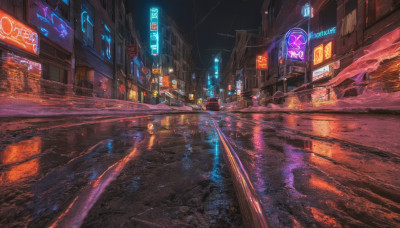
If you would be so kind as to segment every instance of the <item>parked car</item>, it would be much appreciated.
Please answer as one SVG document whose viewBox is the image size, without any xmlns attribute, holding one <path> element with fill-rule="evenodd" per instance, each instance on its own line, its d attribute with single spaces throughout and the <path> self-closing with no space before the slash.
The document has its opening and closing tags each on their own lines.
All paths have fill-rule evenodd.
<svg viewBox="0 0 400 228">
<path fill-rule="evenodd" d="M 220 110 L 220 107 L 219 102 L 217 98 L 208 98 L 208 99 L 205 106 L 206 106 L 206 110 L 220 111 L 218 110 Z"/>
</svg>

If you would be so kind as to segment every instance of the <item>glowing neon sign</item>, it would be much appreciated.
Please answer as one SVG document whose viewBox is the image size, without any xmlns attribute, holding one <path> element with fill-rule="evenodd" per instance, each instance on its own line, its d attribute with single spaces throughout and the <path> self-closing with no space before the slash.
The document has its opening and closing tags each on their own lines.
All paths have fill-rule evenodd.
<svg viewBox="0 0 400 228">
<path fill-rule="evenodd" d="M 40 33 L 47 37 L 51 40 L 67 50 L 72 51 L 73 45 L 73 38 L 74 40 L 73 30 L 70 25 L 66 22 L 59 16 L 48 6 L 44 4 L 39 1 L 34 1 L 31 7 L 32 7 L 31 12 L 36 12 L 30 14 L 30 19 L 31 23 L 37 26 Z"/>
<path fill-rule="evenodd" d="M 267 53 L 266 53 L 262 55 L 258 55 L 256 59 L 256 69 L 265 70 L 267 69 L 268 65 L 268 58 Z"/>
<path fill-rule="evenodd" d="M 313 64 L 316 65 L 317 65 L 331 58 L 332 56 L 332 41 L 325 44 L 321 44 L 314 48 L 314 52 L 313 50 L 314 56 L 314 60 Z"/>
<path fill-rule="evenodd" d="M 312 32 L 310 32 L 310 38 L 309 36 L 310 41 L 312 39 L 321 38 L 329 35 L 336 34 L 337 30 L 336 32 L 337 28 L 336 27 L 332 27 L 332 28 L 316 33 Z"/>
<path fill-rule="evenodd" d="M 304 18 L 308 18 L 312 16 L 312 9 L 309 3 L 306 3 L 303 7 L 301 11 L 302 14 Z"/>
<path fill-rule="evenodd" d="M 6 43 L 17 47 L 34 54 L 38 54 L 38 34 L 32 29 L 25 25 L 6 13 L 0 9 L 0 40 Z"/>
<path fill-rule="evenodd" d="M 155 56 L 159 54 L 159 36 L 158 27 L 159 9 L 157 8 L 151 8 L 150 11 L 150 46 L 151 54 Z"/>
<path fill-rule="evenodd" d="M 214 59 L 214 64 L 215 78 L 218 79 L 219 75 L 219 59 L 217 58 Z"/>
<path fill-rule="evenodd" d="M 108 28 L 106 24 L 102 24 L 104 25 L 104 30 L 102 31 L 101 38 L 103 43 L 102 44 L 102 56 L 107 58 L 107 59 L 111 61 L 112 59 L 111 51 L 112 43 L 112 38 L 110 29 Z"/>
<path fill-rule="evenodd" d="M 84 37 L 84 39 L 83 40 L 86 45 L 93 46 L 94 40 L 93 41 L 94 26 L 93 13 L 88 6 L 84 5 L 82 5 L 81 22 L 81 27 Z"/>
<path fill-rule="evenodd" d="M 305 53 L 307 42 L 307 33 L 303 30 L 299 28 L 295 28 L 290 30 L 286 33 L 285 39 L 286 43 L 286 58 L 289 59 L 296 60 L 305 61 Z"/>
</svg>

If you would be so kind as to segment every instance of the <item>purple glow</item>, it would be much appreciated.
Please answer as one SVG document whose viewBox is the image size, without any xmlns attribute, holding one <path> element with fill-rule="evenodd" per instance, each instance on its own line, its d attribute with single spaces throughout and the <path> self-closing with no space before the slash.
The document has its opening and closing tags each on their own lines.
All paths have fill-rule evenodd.
<svg viewBox="0 0 400 228">
<path fill-rule="evenodd" d="M 31 23 L 38 27 L 40 32 L 51 40 L 67 50 L 72 52 L 73 44 L 73 39 L 74 37 L 73 30 L 69 24 L 64 19 L 59 16 L 49 7 L 43 3 L 36 0 L 31 5 L 30 14 L 29 18 L 30 18 Z"/>
<path fill-rule="evenodd" d="M 286 35 L 286 40 L 287 58 L 289 59 L 305 61 L 305 51 L 307 43 L 307 34 L 301 29 L 296 28 L 289 30 L 289 31 Z"/>
</svg>

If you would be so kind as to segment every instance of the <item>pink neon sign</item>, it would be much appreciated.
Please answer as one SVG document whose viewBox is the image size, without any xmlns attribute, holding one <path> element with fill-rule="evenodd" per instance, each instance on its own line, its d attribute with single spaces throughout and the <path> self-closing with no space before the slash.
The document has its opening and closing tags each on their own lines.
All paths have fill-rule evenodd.
<svg viewBox="0 0 400 228">
<path fill-rule="evenodd" d="M 38 54 L 38 34 L 32 29 L 25 25 L 6 13 L 0 9 L 0 40 L 6 43 L 17 47 L 34 54 Z"/>
<path fill-rule="evenodd" d="M 287 49 L 286 55 L 287 59 L 305 61 L 305 54 L 307 42 L 307 35 L 305 31 L 299 28 L 295 28 L 288 31 L 285 37 L 286 39 L 286 51 Z"/>
</svg>

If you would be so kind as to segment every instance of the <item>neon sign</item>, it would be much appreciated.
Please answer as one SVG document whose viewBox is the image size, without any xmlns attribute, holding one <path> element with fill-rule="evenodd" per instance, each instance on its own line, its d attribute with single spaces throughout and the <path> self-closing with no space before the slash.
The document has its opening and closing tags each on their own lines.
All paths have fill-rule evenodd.
<svg viewBox="0 0 400 228">
<path fill-rule="evenodd" d="M 256 61 L 256 69 L 265 70 L 267 69 L 268 65 L 268 57 L 266 52 L 264 55 L 258 55 Z"/>
<path fill-rule="evenodd" d="M 313 39 L 319 38 L 330 35 L 335 34 L 336 34 L 336 32 L 337 28 L 335 27 L 328 29 L 327 30 L 316 33 L 310 32 L 310 36 L 309 38 L 310 40 Z"/>
<path fill-rule="evenodd" d="M 102 56 L 107 58 L 107 59 L 111 61 L 112 59 L 111 50 L 112 42 L 112 38 L 110 29 L 108 28 L 106 24 L 104 24 L 104 30 L 102 31 L 101 38 L 103 43 L 102 44 Z"/>
<path fill-rule="evenodd" d="M 312 80 L 314 81 L 324 77 L 328 76 L 330 72 L 330 66 L 328 65 L 325 66 L 320 68 L 314 71 L 313 70 Z"/>
<path fill-rule="evenodd" d="M 94 31 L 94 27 L 93 12 L 92 7 L 89 7 L 89 5 L 82 5 L 81 22 L 81 27 L 83 34 L 83 40 L 85 44 L 93 47 L 94 40 L 93 39 Z"/>
<path fill-rule="evenodd" d="M 66 22 L 60 17 L 49 7 L 45 5 L 39 1 L 33 1 L 32 7 L 31 11 L 36 13 L 30 14 L 30 21 L 35 25 L 36 25 L 41 34 L 48 38 L 62 47 L 72 52 L 73 44 L 73 38 L 74 40 L 73 30 L 67 22 Z"/>
<path fill-rule="evenodd" d="M 151 8 L 150 11 L 150 46 L 151 54 L 155 56 L 159 54 L 159 36 L 158 27 L 159 9 L 157 8 Z"/>
<path fill-rule="evenodd" d="M 305 61 L 305 53 L 307 42 L 307 35 L 305 31 L 299 28 L 296 28 L 289 30 L 286 34 L 285 38 L 286 42 L 286 58 L 289 59 L 296 60 Z"/>
<path fill-rule="evenodd" d="M 38 54 L 38 34 L 32 29 L 25 25 L 6 13 L 0 9 L 0 40 L 6 43 L 17 47 L 34 54 Z"/>
<path fill-rule="evenodd" d="M 310 18 L 312 15 L 312 9 L 309 3 L 306 3 L 303 7 L 301 11 L 302 14 L 304 18 Z"/>
<path fill-rule="evenodd" d="M 216 57 L 214 60 L 214 64 L 215 78 L 218 79 L 219 75 L 219 59 Z"/>
<path fill-rule="evenodd" d="M 325 44 L 321 44 L 316 47 L 315 47 L 313 52 L 314 54 L 314 58 L 313 65 L 317 65 L 331 58 L 332 56 L 332 41 Z"/>
</svg>

